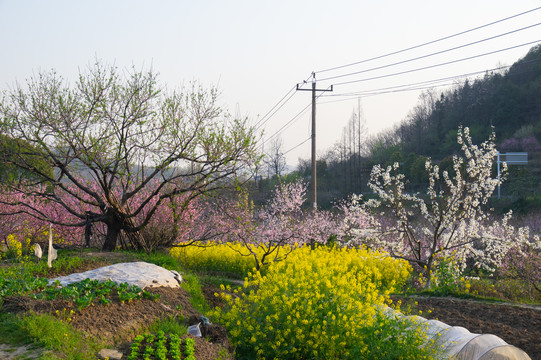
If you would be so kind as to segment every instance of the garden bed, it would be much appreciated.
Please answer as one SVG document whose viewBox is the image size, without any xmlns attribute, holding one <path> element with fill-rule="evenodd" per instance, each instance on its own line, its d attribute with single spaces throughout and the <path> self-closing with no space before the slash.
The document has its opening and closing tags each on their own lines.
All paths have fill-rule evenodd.
<svg viewBox="0 0 541 360">
<path fill-rule="evenodd" d="M 196 323 L 202 315 L 190 304 L 190 294 L 183 288 L 160 288 L 148 289 L 153 294 L 159 294 L 158 300 L 142 299 L 122 304 L 116 301 L 106 305 L 96 304 L 70 314 L 70 310 L 77 310 L 72 302 L 60 299 L 48 301 L 33 299 L 27 296 L 12 296 L 4 298 L 2 312 L 19 313 L 29 312 L 56 314 L 61 317 L 70 317 L 69 323 L 88 337 L 115 340 L 117 348 L 125 354 L 129 354 L 130 344 L 135 336 L 157 319 L 170 317 L 177 318 L 183 317 L 190 324 Z M 510 344 L 521 348 L 533 359 L 541 358 L 541 307 L 514 306 L 503 304 L 460 299 L 448 297 L 415 297 L 401 298 L 404 309 L 409 303 L 414 308 L 413 313 L 420 310 L 423 317 L 442 321 L 452 326 L 462 326 L 473 333 L 494 334 Z M 195 359 L 233 358 L 233 351 L 224 329 L 215 325 L 203 329 L 203 338 L 195 338 Z M 210 307 L 224 305 L 222 298 L 217 298 L 214 294 L 221 291 L 217 284 L 204 283 L 201 291 Z M 98 264 L 83 262 L 80 268 L 70 269 L 74 272 L 93 268 Z M 107 262 L 111 263 L 127 259 L 117 254 Z M 99 265 L 103 264 L 100 259 Z"/>
<path fill-rule="evenodd" d="M 448 297 L 419 297 L 400 298 L 404 305 L 410 304 L 415 308 L 422 311 L 421 316 L 430 319 L 437 319 L 451 326 L 461 326 L 473 333 L 496 335 L 506 342 L 523 350 L 533 359 L 541 359 L 541 307 L 514 306 L 506 304 L 484 302 Z"/>
<path fill-rule="evenodd" d="M 148 299 L 143 299 L 123 304 L 114 302 L 107 305 L 94 304 L 94 305 L 79 311 L 75 311 L 71 318 L 70 324 L 75 328 L 90 337 L 98 337 L 104 339 L 122 340 L 119 350 L 125 353 L 129 353 L 130 341 L 140 332 L 141 328 L 147 327 L 158 318 L 177 317 L 182 316 L 194 323 L 201 315 L 190 305 L 190 296 L 184 288 L 170 288 L 162 287 L 149 289 L 151 293 L 160 295 L 159 300 L 155 301 Z M 58 312 L 67 314 L 74 309 L 72 302 L 61 300 L 43 301 L 20 296 L 4 298 L 3 312 L 21 313 L 27 311 L 33 311 L 37 313 L 54 313 Z M 231 349 L 224 329 L 214 325 L 205 329 L 203 338 L 195 338 L 195 359 L 215 359 L 220 353 L 224 353 L 223 349 Z"/>
</svg>

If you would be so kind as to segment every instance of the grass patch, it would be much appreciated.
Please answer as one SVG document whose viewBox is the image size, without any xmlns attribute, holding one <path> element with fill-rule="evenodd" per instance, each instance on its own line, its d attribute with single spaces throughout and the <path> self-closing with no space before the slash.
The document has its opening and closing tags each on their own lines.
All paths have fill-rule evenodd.
<svg viewBox="0 0 541 360">
<path fill-rule="evenodd" d="M 176 334 L 180 336 L 187 334 L 187 327 L 185 323 L 183 318 L 179 318 L 172 316 L 157 320 L 148 328 L 148 332 L 157 333 L 161 331 L 166 334 Z"/>
<path fill-rule="evenodd" d="M 11 278 L 22 278 L 26 276 L 41 277 L 52 277 L 61 274 L 68 274 L 84 267 L 88 264 L 103 262 L 103 260 L 98 258 L 81 258 L 79 252 L 59 250 L 58 258 L 52 264 L 51 268 L 48 267 L 46 260 L 36 261 L 38 260 L 29 260 L 25 261 L 20 259 L 16 261 L 12 261 L 10 265 L 2 268 L 0 268 L 0 275 L 5 277 L 8 276 Z"/>
<path fill-rule="evenodd" d="M 210 308 L 206 301 L 202 291 L 201 285 L 197 276 L 193 274 L 189 273 L 183 273 L 183 281 L 181 285 L 185 290 L 187 290 L 191 297 L 190 300 L 192 306 L 198 311 L 203 314 L 206 314 L 210 309 Z"/>
<path fill-rule="evenodd" d="M 161 251 L 154 251 L 153 253 L 147 254 L 143 252 L 137 253 L 136 254 L 137 259 L 163 267 L 169 270 L 175 270 L 179 272 L 183 271 L 183 269 L 179 262 L 168 253 Z"/>
<path fill-rule="evenodd" d="M 230 278 L 226 278 L 222 276 L 218 276 L 206 274 L 198 274 L 199 280 L 202 284 L 206 284 L 211 285 L 218 287 L 222 285 L 226 286 L 228 285 L 233 289 L 238 288 L 242 288 L 242 284 L 241 286 L 238 281 Z"/>
<path fill-rule="evenodd" d="M 74 329 L 67 323 L 63 322 L 51 315 L 29 313 L 21 316 L 17 316 L 12 314 L 2 314 L 0 317 L 0 342 L 16 345 L 20 345 L 33 344 L 51 351 L 42 354 L 39 359 L 42 360 L 63 359 L 76 360 L 86 360 L 95 359 L 95 354 L 103 345 L 87 338 L 80 332 Z"/>
<path fill-rule="evenodd" d="M 24 344 L 28 344 L 33 343 L 28 337 L 26 332 L 21 326 L 20 318 L 13 314 L 9 313 L 0 313 L 0 343 L 20 345 Z"/>
</svg>

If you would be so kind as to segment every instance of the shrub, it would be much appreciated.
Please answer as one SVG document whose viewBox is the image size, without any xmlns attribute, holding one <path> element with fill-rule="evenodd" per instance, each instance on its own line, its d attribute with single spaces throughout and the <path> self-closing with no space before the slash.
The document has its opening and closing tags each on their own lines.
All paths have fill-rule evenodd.
<svg viewBox="0 0 541 360">
<path fill-rule="evenodd" d="M 434 262 L 434 266 L 435 270 L 430 274 L 431 281 L 430 288 L 436 295 L 446 295 L 457 294 L 461 292 L 467 293 L 468 291 L 467 287 L 468 283 L 462 276 L 462 272 L 456 259 L 453 255 L 446 256 L 442 255 L 437 257 Z M 421 271 L 419 279 L 419 283 L 421 286 L 426 287 L 427 278 L 423 277 L 423 273 Z"/>
<path fill-rule="evenodd" d="M 228 302 L 224 309 L 216 308 L 211 315 L 227 328 L 232 342 L 236 347 L 236 354 L 241 358 L 287 358 L 296 359 L 311 358 L 318 359 L 341 358 L 379 358 L 384 348 L 397 347 L 402 358 L 428 358 L 431 350 L 420 346 L 425 340 L 422 331 L 409 320 L 383 317 L 383 306 L 390 292 L 403 284 L 410 273 L 411 268 L 405 261 L 392 259 L 382 253 L 352 249 L 330 249 L 321 247 L 314 250 L 304 247 L 293 251 L 286 260 L 271 264 L 264 275 L 258 272 L 251 274 L 245 282 L 245 291 L 235 296 L 220 294 Z M 403 333 L 407 327 L 412 329 L 407 335 Z"/>
<path fill-rule="evenodd" d="M 22 257 L 22 245 L 12 234 L 8 235 L 6 242 L 7 244 L 7 250 L 5 256 L 7 258 L 18 259 Z"/>
<path fill-rule="evenodd" d="M 508 298 L 527 298 L 532 299 L 536 298 L 541 298 L 541 251 L 525 247 L 522 252 L 513 249 L 509 252 L 505 262 L 499 269 L 497 274 L 499 278 L 499 285 L 506 284 L 506 292 Z"/>
</svg>

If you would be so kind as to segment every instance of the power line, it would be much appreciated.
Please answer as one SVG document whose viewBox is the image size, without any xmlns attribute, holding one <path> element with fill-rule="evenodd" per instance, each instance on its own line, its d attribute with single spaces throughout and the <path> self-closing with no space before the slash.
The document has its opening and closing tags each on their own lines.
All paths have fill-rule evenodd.
<svg viewBox="0 0 541 360">
<path fill-rule="evenodd" d="M 541 23 L 537 23 L 528 26 L 486 38 L 451 48 L 439 51 L 409 59 L 384 65 L 363 70 L 329 77 L 318 80 L 323 81 L 335 79 L 359 74 L 382 69 L 395 66 L 422 59 L 445 53 L 477 44 L 504 36 L 505 36 L 534 27 L 541 25 Z"/>
<path fill-rule="evenodd" d="M 280 101 L 279 103 L 278 103 L 270 110 L 265 115 L 255 126 L 257 130 L 261 128 L 267 122 L 272 118 L 272 116 L 282 108 L 296 93 L 294 90 L 296 88 L 292 88 Z M 284 102 L 280 104 L 281 100 L 282 101 L 288 94 L 289 96 Z M 268 117 L 266 116 L 269 115 Z M 267 117 L 266 119 L 264 118 Z M 265 119 L 264 121 L 262 120 Z"/>
<path fill-rule="evenodd" d="M 364 63 L 390 56 L 398 54 L 425 46 L 445 40 L 465 34 L 471 32 L 509 20 L 541 9 L 541 6 L 533 9 L 520 13 L 492 22 L 479 26 L 457 33 L 434 40 L 403 49 L 378 56 L 362 60 L 355 62 L 334 67 L 321 70 L 315 73 L 321 73 L 331 71 Z"/>
<path fill-rule="evenodd" d="M 320 104 L 326 104 L 338 102 L 349 101 L 353 99 L 358 99 L 359 96 L 365 97 L 385 94 L 390 93 L 410 91 L 428 89 L 436 87 L 441 87 L 453 85 L 453 83 L 444 83 L 437 85 L 433 85 L 444 81 L 457 80 L 484 73 L 485 73 L 507 69 L 514 65 L 507 65 L 499 67 L 453 76 L 419 82 L 399 85 L 382 88 L 352 92 L 324 95 L 322 97 L 347 97 L 349 98 L 336 100 L 320 102 Z M 541 61 L 541 58 L 536 58 L 530 60 L 521 62 L 520 65 L 523 65 L 536 62 Z M 514 74 L 525 74 L 533 72 L 531 71 L 521 71 Z"/>
<path fill-rule="evenodd" d="M 294 93 L 295 87 L 293 87 L 273 106 L 255 125 L 256 129 L 257 128 L 261 127 L 258 125 L 263 122 L 263 125 L 267 120 L 264 121 L 271 112 L 282 103 L 282 102 L 289 94 L 293 92 L 294 95 Z M 279 110 L 289 99 L 285 101 L 278 109 Z"/>
<path fill-rule="evenodd" d="M 452 64 L 485 56 L 509 50 L 536 43 L 541 42 L 540 40 L 533 41 L 510 47 L 493 51 L 472 56 L 441 63 L 422 67 L 399 72 L 392 73 L 383 75 L 360 79 L 348 81 L 343 82 L 334 84 L 335 86 L 348 84 L 367 81 L 385 78 L 400 75 L 416 72 L 429 69 Z"/>
<path fill-rule="evenodd" d="M 300 143 L 296 145 L 292 148 L 291 148 L 282 154 L 285 155 L 301 146 L 310 140 L 311 140 L 311 136 L 309 137 Z"/>
<path fill-rule="evenodd" d="M 267 137 L 266 139 L 270 141 L 273 138 L 279 135 L 292 125 L 295 121 L 299 120 L 302 115 L 310 108 L 311 104 L 312 103 L 308 103 L 304 108 L 288 121 L 288 122 L 275 132 Z M 320 94 L 316 96 L 316 100 L 317 99 L 323 95 L 321 94 Z M 330 86 L 326 88 L 329 90 Z"/>
<path fill-rule="evenodd" d="M 295 85 L 261 118 L 255 125 L 256 129 L 259 129 L 275 115 L 293 96 L 296 93 L 297 85 Z M 310 75 L 307 79 L 302 82 L 304 83 L 308 82 L 307 81 L 312 75 Z M 285 101 L 283 100 L 286 99 Z"/>
<path fill-rule="evenodd" d="M 303 109 L 292 118 L 284 125 L 266 139 L 270 141 L 273 138 L 279 135 L 295 122 L 297 120 L 310 108 L 311 104 L 312 103 L 308 103 Z"/>
<path fill-rule="evenodd" d="M 462 74 L 458 75 L 435 79 L 412 83 L 398 85 L 381 88 L 365 90 L 356 92 L 340 93 L 333 94 L 323 95 L 323 97 L 331 97 L 352 96 L 356 96 L 375 93 L 386 93 L 385 91 L 394 89 L 407 88 L 403 91 L 408 91 L 410 87 L 424 85 L 433 84 L 441 82 L 446 82 L 450 80 L 457 80 L 463 78 L 481 74 L 484 73 L 502 70 L 505 69 L 510 68 L 510 64 L 505 66 L 503 66 L 490 69 L 486 69 L 479 71 Z"/>
<path fill-rule="evenodd" d="M 453 83 L 445 83 L 438 85 L 430 85 L 401 89 L 385 91 L 366 93 L 360 93 L 356 95 L 345 95 L 349 97 L 345 99 L 332 100 L 320 102 L 321 105 L 327 104 L 346 101 L 355 100 L 359 97 L 357 96 L 367 97 L 393 93 L 421 90 L 431 89 L 439 87 L 445 87 L 453 85 Z"/>
<path fill-rule="evenodd" d="M 515 18 L 541 9 L 541 6 L 533 9 L 447 36 L 407 48 L 382 55 L 351 63 L 317 71 L 316 73 L 322 73 L 340 69 L 398 54 L 459 36 Z M 390 67 L 448 52 L 490 40 L 541 25 L 541 23 L 537 23 L 521 28 L 473 42 L 406 60 L 361 71 L 324 78 L 318 81 L 335 79 Z M 429 69 L 469 60 L 484 56 L 501 52 L 532 44 L 541 41 L 537 40 L 531 42 L 468 57 L 436 64 L 383 75 L 342 82 L 332 85 L 343 85 L 390 77 Z M 369 96 L 383 94 L 393 92 L 410 91 L 426 88 L 425 84 L 434 84 L 439 82 L 458 78 L 456 77 L 450 77 L 422 82 L 377 89 L 363 91 L 355 93 L 351 93 L 335 94 L 338 96 L 359 96 L 357 95 Z M 260 119 L 256 123 L 255 128 L 260 129 L 286 105 L 290 101 L 294 94 L 295 87 L 293 87 Z M 266 137 L 269 141 L 284 132 L 297 121 L 309 108 L 311 104 L 307 104 L 304 108 L 270 136 Z M 307 142 L 310 137 L 287 151 L 285 155 Z M 345 101 L 350 99 L 343 99 L 339 100 L 322 102 L 322 104 L 339 101 Z M 501 67 L 489 70 L 484 70 L 480 73 L 488 71 L 501 69 Z M 477 73 L 470 73 L 465 76 L 470 76 Z M 312 76 L 311 74 L 304 83 Z M 448 86 L 443 84 L 438 86 Z M 318 98 L 324 94 L 319 94 Z"/>
</svg>

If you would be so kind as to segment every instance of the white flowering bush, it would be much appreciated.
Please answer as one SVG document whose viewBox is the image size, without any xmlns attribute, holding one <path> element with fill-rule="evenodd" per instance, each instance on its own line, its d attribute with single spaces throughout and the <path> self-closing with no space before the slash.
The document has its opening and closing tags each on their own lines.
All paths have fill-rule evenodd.
<svg viewBox="0 0 541 360">
<path fill-rule="evenodd" d="M 511 212 L 500 221 L 495 221 L 484 208 L 492 194 L 503 178 L 507 170 L 505 163 L 499 178 L 492 176 L 492 168 L 497 152 L 494 141 L 495 133 L 478 147 L 472 143 L 468 128 L 459 128 L 457 139 L 464 156 L 453 156 L 453 171 L 440 171 L 440 167 L 429 159 L 425 165 L 429 179 L 429 184 L 425 194 L 410 194 L 405 191 L 405 176 L 399 172 L 399 163 L 384 168 L 377 164 L 372 170 L 369 186 L 378 196 L 379 200 L 370 200 L 363 204 L 357 203 L 351 205 L 362 210 L 385 207 L 389 209 L 390 222 L 374 228 L 369 232 L 365 229 L 358 229 L 359 242 L 366 241 L 373 246 L 386 249 L 395 257 L 405 259 L 418 265 L 424 270 L 428 280 L 425 286 L 430 287 L 430 275 L 434 269 L 436 258 L 453 256 L 460 270 L 464 269 L 467 264 L 491 272 L 500 265 L 510 249 L 521 249 L 525 243 L 540 249 L 539 236 L 531 237 L 527 228 L 517 229 L 510 225 Z M 362 238 L 368 232 L 370 236 Z"/>
</svg>

